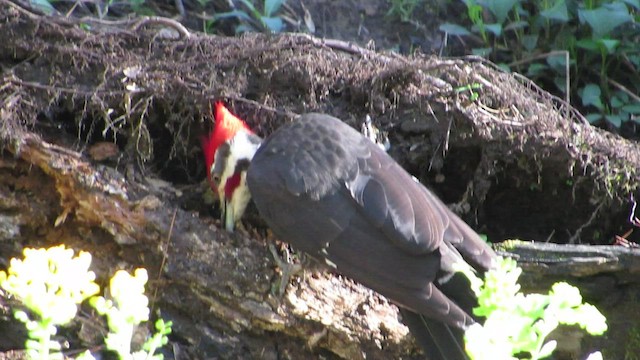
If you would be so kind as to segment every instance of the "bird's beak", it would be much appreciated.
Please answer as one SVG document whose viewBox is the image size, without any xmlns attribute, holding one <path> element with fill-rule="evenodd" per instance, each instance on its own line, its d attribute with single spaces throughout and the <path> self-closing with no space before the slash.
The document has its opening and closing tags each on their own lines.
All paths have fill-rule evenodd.
<svg viewBox="0 0 640 360">
<path fill-rule="evenodd" d="M 225 198 L 221 202 L 221 206 L 222 210 L 221 219 L 224 223 L 225 229 L 229 232 L 233 232 L 235 226 L 234 211 L 232 203 Z"/>
</svg>

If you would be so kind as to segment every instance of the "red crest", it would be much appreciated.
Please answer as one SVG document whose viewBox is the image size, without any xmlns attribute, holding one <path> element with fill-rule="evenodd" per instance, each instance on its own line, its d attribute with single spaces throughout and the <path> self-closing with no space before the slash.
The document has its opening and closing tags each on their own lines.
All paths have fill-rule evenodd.
<svg viewBox="0 0 640 360">
<path fill-rule="evenodd" d="M 226 108 L 222 102 L 218 101 L 215 104 L 215 113 L 214 115 L 215 123 L 213 131 L 206 137 L 201 137 L 201 143 L 206 165 L 207 177 L 211 183 L 210 175 L 211 167 L 213 164 L 216 151 L 221 144 L 233 138 L 240 129 L 244 129 L 251 132 L 248 126 L 245 122 L 234 115 Z"/>
</svg>

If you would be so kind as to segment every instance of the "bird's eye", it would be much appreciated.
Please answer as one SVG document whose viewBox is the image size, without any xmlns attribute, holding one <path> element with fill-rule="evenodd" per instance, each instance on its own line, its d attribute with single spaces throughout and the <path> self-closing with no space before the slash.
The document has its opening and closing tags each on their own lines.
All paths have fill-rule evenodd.
<svg viewBox="0 0 640 360">
<path fill-rule="evenodd" d="M 219 183 L 220 181 L 220 176 L 216 174 L 215 173 L 212 177 L 212 179 L 215 183 Z"/>
</svg>

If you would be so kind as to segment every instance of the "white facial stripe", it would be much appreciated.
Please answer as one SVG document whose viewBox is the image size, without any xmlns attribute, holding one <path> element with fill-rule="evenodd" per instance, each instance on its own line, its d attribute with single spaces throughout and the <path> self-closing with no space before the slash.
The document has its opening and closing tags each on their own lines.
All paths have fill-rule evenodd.
<svg viewBox="0 0 640 360">
<path fill-rule="evenodd" d="M 216 152 L 213 169 L 219 170 L 222 169 L 222 173 L 220 175 L 220 181 L 218 185 L 218 192 L 222 201 L 224 201 L 225 188 L 227 179 L 231 177 L 234 174 L 238 161 L 242 159 L 251 160 L 257 149 L 256 146 L 249 141 L 249 135 L 246 130 L 242 129 L 237 132 L 235 136 L 227 142 L 228 147 L 220 146 L 219 150 L 225 150 L 223 155 Z M 217 166 L 219 160 L 224 162 L 222 167 Z"/>
<path fill-rule="evenodd" d="M 219 160 L 224 162 L 223 166 L 219 167 L 214 165 L 214 168 L 222 171 L 218 185 L 218 193 L 220 198 L 221 204 L 229 204 L 229 211 L 224 220 L 228 229 L 229 216 L 233 216 L 234 221 L 238 221 L 244 212 L 250 199 L 250 193 L 246 183 L 246 170 L 240 174 L 240 182 L 237 188 L 233 192 L 231 199 L 225 199 L 225 188 L 227 181 L 234 173 L 239 162 L 243 160 L 251 161 L 260 144 L 250 139 L 250 134 L 244 129 L 238 131 L 234 137 L 228 141 L 228 153 L 225 152 L 224 156 L 216 157 L 216 162 Z"/>
<path fill-rule="evenodd" d="M 230 145 L 231 152 L 231 156 L 234 156 L 237 160 L 244 159 L 251 160 L 255 154 L 260 144 L 255 142 L 251 138 L 251 134 L 247 131 L 241 128 L 231 140 Z"/>
</svg>

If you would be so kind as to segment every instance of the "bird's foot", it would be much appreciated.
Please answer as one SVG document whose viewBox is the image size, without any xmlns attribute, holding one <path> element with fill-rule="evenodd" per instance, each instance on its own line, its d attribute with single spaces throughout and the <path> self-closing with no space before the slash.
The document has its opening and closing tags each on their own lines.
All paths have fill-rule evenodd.
<svg viewBox="0 0 640 360">
<path fill-rule="evenodd" d="M 299 274 L 303 269 L 300 264 L 292 263 L 290 253 L 287 247 L 283 247 L 284 258 L 281 257 L 273 244 L 269 242 L 268 247 L 281 273 L 280 282 L 279 281 L 277 296 L 281 298 L 283 296 L 290 281 L 293 276 Z"/>
</svg>

